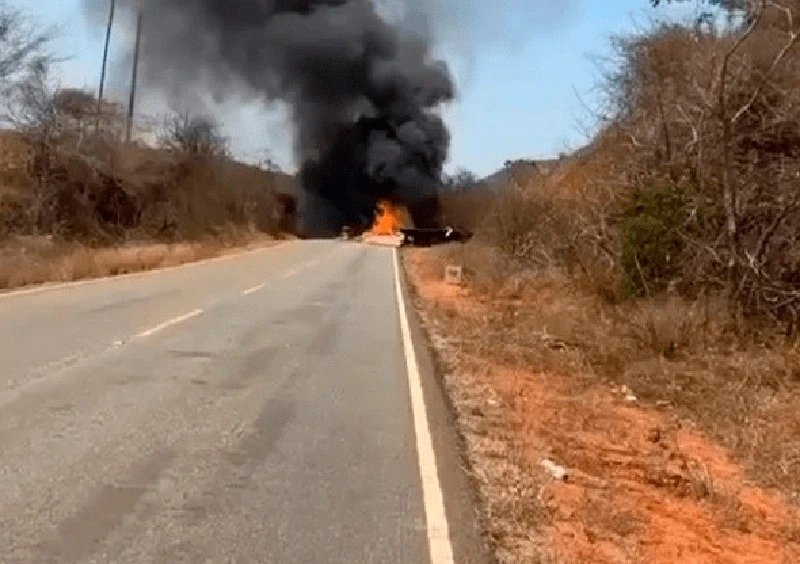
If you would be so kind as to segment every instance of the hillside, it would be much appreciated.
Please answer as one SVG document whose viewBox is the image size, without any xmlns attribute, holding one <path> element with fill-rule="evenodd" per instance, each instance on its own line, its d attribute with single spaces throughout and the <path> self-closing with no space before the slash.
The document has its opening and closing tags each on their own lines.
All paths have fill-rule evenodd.
<svg viewBox="0 0 800 564">
<path fill-rule="evenodd" d="M 480 488 L 490 535 L 501 562 L 758 562 L 794 562 L 800 560 L 800 400 L 800 192 L 797 179 L 800 175 L 800 93 L 795 85 L 800 67 L 800 4 L 793 0 L 746 3 L 753 10 L 724 24 L 656 25 L 637 34 L 615 38 L 616 57 L 599 85 L 613 111 L 589 146 L 543 169 L 536 161 L 516 161 L 486 180 L 496 189 L 448 193 L 443 206 L 455 222 L 475 228 L 476 237 L 464 246 L 410 252 L 404 257 L 425 323 L 439 356 L 442 377 L 455 402 L 474 477 Z M 463 284 L 444 283 L 445 266 L 462 266 Z"/>
<path fill-rule="evenodd" d="M 296 212 L 295 179 L 287 175 L 240 163 L 223 154 L 193 152 L 174 147 L 159 149 L 103 139 L 100 144 L 76 143 L 68 136 L 43 140 L 35 134 L 7 130 L 0 133 L 0 289 L 55 280 L 68 280 L 144 269 L 215 255 L 231 245 L 247 245 L 256 240 L 273 239 L 294 232 Z"/>
</svg>

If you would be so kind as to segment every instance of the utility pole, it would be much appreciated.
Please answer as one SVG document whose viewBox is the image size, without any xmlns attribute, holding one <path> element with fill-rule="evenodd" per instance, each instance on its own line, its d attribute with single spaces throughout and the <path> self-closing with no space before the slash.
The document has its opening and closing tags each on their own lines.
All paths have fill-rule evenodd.
<svg viewBox="0 0 800 564">
<path fill-rule="evenodd" d="M 135 97 L 136 92 L 138 68 L 142 26 L 142 12 L 140 8 L 137 15 L 137 24 L 133 66 L 133 70 L 129 103 L 127 124 L 126 137 L 126 142 L 130 144 L 131 140 L 134 113 Z"/>
<path fill-rule="evenodd" d="M 110 9 L 102 61 L 99 90 L 98 95 L 95 134 L 99 135 L 102 108 L 102 104 L 104 93 L 104 87 L 106 75 L 107 62 L 113 22 L 114 21 L 116 0 L 111 0 L 110 5 Z"/>
</svg>

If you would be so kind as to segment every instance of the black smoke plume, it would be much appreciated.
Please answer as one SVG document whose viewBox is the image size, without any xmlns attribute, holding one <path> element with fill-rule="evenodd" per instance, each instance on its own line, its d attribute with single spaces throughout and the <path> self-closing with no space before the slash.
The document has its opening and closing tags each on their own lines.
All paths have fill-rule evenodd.
<svg viewBox="0 0 800 564">
<path fill-rule="evenodd" d="M 431 223 L 435 208 L 423 203 L 434 201 L 449 146 L 449 132 L 436 110 L 454 97 L 454 84 L 446 64 L 432 59 L 426 38 L 382 16 L 373 0 L 140 0 L 144 14 L 141 71 L 143 86 L 165 92 L 175 104 L 198 88 L 207 90 L 218 99 L 256 95 L 266 103 L 277 101 L 287 103 L 294 124 L 295 154 L 302 184 L 301 211 L 307 232 L 330 233 L 344 225 L 371 222 L 377 199 L 386 198 L 410 205 L 415 224 Z M 105 2 L 84 0 L 95 14 Z"/>
</svg>

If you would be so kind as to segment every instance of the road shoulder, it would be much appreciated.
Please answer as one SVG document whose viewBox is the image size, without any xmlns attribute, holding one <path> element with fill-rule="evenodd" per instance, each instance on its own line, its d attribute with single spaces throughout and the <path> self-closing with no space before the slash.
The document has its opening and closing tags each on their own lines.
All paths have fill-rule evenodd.
<svg viewBox="0 0 800 564">
<path fill-rule="evenodd" d="M 797 562 L 798 549 L 797 504 L 773 488 L 754 483 L 740 462 L 671 405 L 637 398 L 629 388 L 604 381 L 588 370 L 580 341 L 564 341 L 546 330 L 559 331 L 558 320 L 572 310 L 552 298 L 554 290 L 548 281 L 528 288 L 526 295 L 485 293 L 469 278 L 466 284 L 449 284 L 444 278 L 444 267 L 459 260 L 445 249 L 409 249 L 404 258 L 409 284 L 418 294 L 421 317 L 440 356 L 443 380 L 452 398 L 479 489 L 492 546 L 498 560 L 509 563 L 552 562 L 606 563 L 611 561 L 669 563 L 678 561 Z M 570 293 L 570 307 L 586 307 Z"/>
<path fill-rule="evenodd" d="M 89 252 L 81 248 L 50 264 L 38 265 L 38 272 L 28 281 L 10 281 L 0 269 L 0 299 L 15 297 L 100 283 L 107 281 L 142 277 L 160 273 L 234 259 L 244 255 L 258 253 L 283 245 L 292 239 L 263 238 L 250 240 L 246 244 L 226 247 L 222 245 L 209 246 L 198 243 L 188 243 L 175 245 L 154 243 L 149 245 L 101 249 L 93 251 L 97 256 L 90 257 Z M 79 259 L 72 255 L 78 255 L 91 266 L 83 269 L 69 268 L 63 266 Z M 0 259 L 3 258 L 3 249 L 0 245 Z"/>
<path fill-rule="evenodd" d="M 459 564 L 492 564 L 496 562 L 491 549 L 481 509 L 481 504 L 471 465 L 467 455 L 464 436 L 459 430 L 455 409 L 444 383 L 441 363 L 421 320 L 416 304 L 417 297 L 413 287 L 408 281 L 402 258 L 398 256 L 401 289 L 405 298 L 405 312 L 408 318 L 411 338 L 415 351 L 436 460 L 440 485 L 444 496 L 446 513 L 455 562 Z"/>
</svg>

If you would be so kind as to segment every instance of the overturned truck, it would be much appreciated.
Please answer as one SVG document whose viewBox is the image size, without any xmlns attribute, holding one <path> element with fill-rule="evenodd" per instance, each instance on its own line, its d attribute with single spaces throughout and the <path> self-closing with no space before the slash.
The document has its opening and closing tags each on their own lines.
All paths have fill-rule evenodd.
<svg viewBox="0 0 800 564">
<path fill-rule="evenodd" d="M 458 242 L 465 243 L 473 236 L 472 232 L 454 227 L 447 226 L 440 228 L 401 228 L 400 233 L 402 237 L 401 245 L 410 246 L 427 247 L 436 244 L 443 244 L 451 242 Z"/>
<path fill-rule="evenodd" d="M 437 244 L 444 244 L 452 242 L 466 242 L 473 236 L 472 232 L 442 222 L 437 197 L 415 201 L 407 205 L 390 199 L 379 199 L 375 205 L 374 218 L 371 224 L 363 223 L 343 224 L 338 235 L 344 239 L 360 238 L 371 243 L 390 244 L 394 246 L 411 246 L 426 247 Z"/>
</svg>

